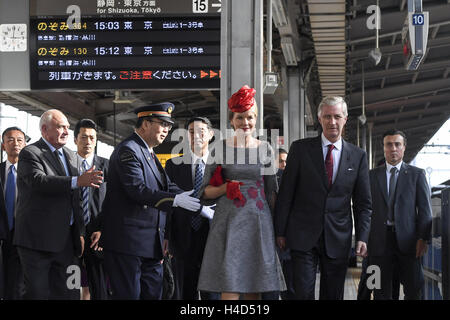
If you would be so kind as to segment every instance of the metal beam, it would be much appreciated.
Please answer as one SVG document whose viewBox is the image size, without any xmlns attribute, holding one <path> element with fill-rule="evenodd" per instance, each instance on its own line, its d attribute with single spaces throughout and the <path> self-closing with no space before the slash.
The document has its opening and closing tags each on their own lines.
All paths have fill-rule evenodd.
<svg viewBox="0 0 450 320">
<path fill-rule="evenodd" d="M 437 126 L 442 123 L 442 119 L 447 119 L 450 114 L 450 109 L 446 118 L 442 115 L 424 118 L 417 120 L 401 121 L 401 122 L 377 125 L 375 123 L 373 133 L 375 137 L 378 134 L 382 133 L 390 129 L 396 128 L 402 130 L 406 130 L 409 128 L 427 125 L 433 125 L 433 124 Z"/>
<path fill-rule="evenodd" d="M 446 47 L 450 45 L 450 37 L 446 36 L 438 37 L 434 39 L 429 39 L 427 43 L 427 48 L 431 48 Z M 395 54 L 402 55 L 403 53 L 403 48 L 402 44 L 398 44 L 394 45 L 380 46 L 380 49 L 384 56 L 385 55 Z M 374 48 L 368 47 L 367 48 L 355 50 L 350 52 L 349 56 L 350 60 L 356 60 L 368 57 L 368 52 Z M 450 20 L 449 23 L 450 25 Z"/>
<path fill-rule="evenodd" d="M 372 122 L 370 121 L 377 122 L 381 122 L 390 120 L 403 118 L 417 116 L 420 114 L 422 114 L 426 113 L 426 115 L 438 114 L 442 114 L 442 113 L 446 114 L 450 113 L 450 104 L 446 104 L 439 106 L 435 107 L 426 109 L 421 109 L 408 111 L 398 112 L 394 112 L 390 114 L 378 116 L 371 116 L 367 117 L 367 121 Z"/>
<path fill-rule="evenodd" d="M 365 97 L 366 103 L 371 103 L 383 101 L 390 99 L 398 98 L 400 96 L 407 96 L 412 94 L 416 94 L 425 93 L 433 90 L 446 89 L 450 88 L 450 78 L 443 79 L 442 78 L 430 80 L 417 82 L 413 84 L 409 83 L 401 85 L 395 85 L 386 87 L 382 89 L 376 88 L 378 89 L 365 90 Z M 349 105 L 349 109 L 354 109 L 360 105 L 361 97 L 361 92 L 360 91 L 356 92 L 352 92 Z"/>
<path fill-rule="evenodd" d="M 406 75 L 411 75 L 411 71 L 406 70 L 402 65 L 401 67 L 397 67 L 384 70 L 377 70 L 373 71 L 365 72 L 365 80 L 373 80 L 393 76 L 398 77 Z M 446 68 L 450 68 L 450 59 L 441 59 L 439 60 L 434 60 L 425 62 L 420 68 L 417 72 L 440 70 L 442 70 Z M 362 73 L 358 73 L 351 76 L 351 82 L 356 82 L 358 83 L 362 81 Z M 449 39 L 450 42 L 450 36 Z"/>
<path fill-rule="evenodd" d="M 450 101 L 450 94 L 442 94 L 440 95 L 430 95 L 410 98 L 404 97 L 394 100 L 384 101 L 370 104 L 366 104 L 366 111 L 368 112 L 372 111 L 373 112 L 383 111 L 400 107 L 410 105 L 417 105 L 427 103 L 434 103 L 439 102 Z M 354 108 L 359 110 L 360 106 Z"/>
</svg>

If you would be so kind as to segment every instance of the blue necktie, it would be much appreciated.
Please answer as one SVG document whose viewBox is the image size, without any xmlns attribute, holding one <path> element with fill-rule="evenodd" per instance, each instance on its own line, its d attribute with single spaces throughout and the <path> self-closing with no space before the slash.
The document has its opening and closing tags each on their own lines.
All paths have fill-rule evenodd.
<svg viewBox="0 0 450 320">
<path fill-rule="evenodd" d="M 5 202 L 7 214 L 9 230 L 12 230 L 14 222 L 15 199 L 16 189 L 16 182 L 15 169 L 14 165 L 10 165 L 9 170 L 5 192 Z"/>
<path fill-rule="evenodd" d="M 198 197 L 198 194 L 203 181 L 203 171 L 202 169 L 203 165 L 202 160 L 200 160 L 196 163 L 195 168 L 194 189 L 194 191 L 192 195 L 194 197 Z M 192 217 L 191 224 L 192 228 L 196 231 L 201 227 L 202 222 L 202 218 L 200 214 L 197 214 Z"/>
<path fill-rule="evenodd" d="M 86 226 L 89 222 L 90 220 L 89 209 L 89 187 L 82 187 L 81 190 L 82 201 L 83 219 Z M 83 172 L 86 172 L 88 169 L 88 165 L 86 160 L 83 160 L 82 164 L 83 168 Z"/>
</svg>

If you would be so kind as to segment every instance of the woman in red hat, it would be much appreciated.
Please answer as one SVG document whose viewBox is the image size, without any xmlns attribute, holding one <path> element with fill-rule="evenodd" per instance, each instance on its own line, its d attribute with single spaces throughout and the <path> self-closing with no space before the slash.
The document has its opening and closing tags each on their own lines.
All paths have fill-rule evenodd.
<svg viewBox="0 0 450 320">
<path fill-rule="evenodd" d="M 279 261 L 276 252 L 271 211 L 273 207 L 278 187 L 274 167 L 273 150 L 267 142 L 262 142 L 254 137 L 256 123 L 258 112 L 254 97 L 255 90 L 245 85 L 227 101 L 230 112 L 229 121 L 236 134 L 222 142 L 222 153 L 216 151 L 215 162 L 206 166 L 203 185 L 200 191 L 204 200 L 214 201 L 217 205 L 205 248 L 198 286 L 199 290 L 217 292 L 222 292 L 222 300 L 237 300 L 242 293 L 245 299 L 260 299 L 260 293 L 286 290 Z"/>
</svg>

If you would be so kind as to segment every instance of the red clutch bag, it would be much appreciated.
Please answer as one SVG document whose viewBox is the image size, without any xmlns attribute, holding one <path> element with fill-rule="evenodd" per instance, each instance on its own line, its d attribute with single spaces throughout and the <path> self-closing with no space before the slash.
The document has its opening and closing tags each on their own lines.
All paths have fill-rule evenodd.
<svg viewBox="0 0 450 320">
<path fill-rule="evenodd" d="M 243 184 L 242 182 L 234 182 L 228 181 L 227 186 L 227 198 L 232 200 L 237 199 L 241 200 L 242 201 L 244 197 L 243 196 L 240 190 L 240 185 L 244 185 Z"/>
<path fill-rule="evenodd" d="M 215 170 L 209 182 L 209 184 L 216 187 L 222 185 L 224 182 L 222 175 L 222 169 L 221 165 L 218 165 Z"/>
<path fill-rule="evenodd" d="M 239 186 L 244 184 L 241 182 L 232 182 L 228 180 L 227 181 L 227 198 L 231 199 L 232 200 L 237 199 L 242 200 L 243 196 L 240 190 Z M 216 187 L 220 186 L 225 183 L 222 174 L 222 169 L 221 165 L 218 165 L 215 170 L 209 182 L 209 184 Z"/>
</svg>

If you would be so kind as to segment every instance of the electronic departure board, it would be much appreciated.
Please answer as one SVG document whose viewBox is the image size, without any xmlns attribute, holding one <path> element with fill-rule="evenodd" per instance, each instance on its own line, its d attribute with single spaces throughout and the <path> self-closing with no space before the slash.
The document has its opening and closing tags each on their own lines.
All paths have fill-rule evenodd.
<svg viewBox="0 0 450 320">
<path fill-rule="evenodd" d="M 57 0 L 30 0 L 30 63 L 31 89 L 63 89 L 84 90 L 107 89 L 218 89 L 220 85 L 220 0 Z"/>
</svg>

